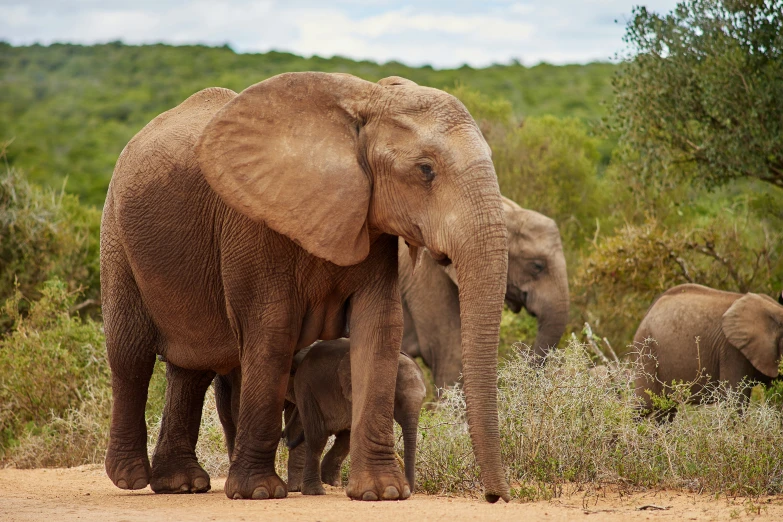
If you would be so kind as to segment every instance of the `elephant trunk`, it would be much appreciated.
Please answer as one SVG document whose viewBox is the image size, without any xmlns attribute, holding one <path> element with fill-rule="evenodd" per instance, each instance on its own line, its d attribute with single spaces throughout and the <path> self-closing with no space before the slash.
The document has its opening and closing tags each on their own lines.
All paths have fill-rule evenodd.
<svg viewBox="0 0 783 522">
<path fill-rule="evenodd" d="M 450 253 L 458 279 L 462 341 L 463 385 L 467 408 L 467 417 L 475 458 L 480 467 L 486 499 L 491 502 L 510 499 L 510 492 L 501 460 L 497 402 L 497 373 L 499 330 L 502 310 L 506 289 L 508 249 L 506 228 L 499 193 L 495 187 L 495 192 L 472 193 L 474 201 L 478 201 L 480 222 L 454 228 L 460 239 L 459 247 Z"/>
<path fill-rule="evenodd" d="M 560 340 L 565 330 L 568 321 L 569 307 L 568 296 L 566 295 L 564 299 L 559 300 L 552 304 L 544 307 L 545 311 L 537 315 L 538 325 L 538 329 L 534 345 L 534 351 L 537 356 L 543 357 L 547 355 L 550 349 L 556 346 Z"/>
<path fill-rule="evenodd" d="M 415 469 L 418 425 L 419 417 L 419 412 L 417 411 L 406 417 L 401 425 L 403 437 L 404 449 L 404 465 L 406 478 L 410 486 L 411 492 L 415 492 Z"/>
<path fill-rule="evenodd" d="M 551 348 L 555 347 L 561 339 L 567 325 L 569 316 L 569 289 L 564 259 L 562 262 L 552 266 L 548 288 L 539 292 L 531 292 L 525 307 L 536 316 L 538 324 L 537 335 L 534 344 L 534 353 L 540 357 L 546 356 Z"/>
</svg>

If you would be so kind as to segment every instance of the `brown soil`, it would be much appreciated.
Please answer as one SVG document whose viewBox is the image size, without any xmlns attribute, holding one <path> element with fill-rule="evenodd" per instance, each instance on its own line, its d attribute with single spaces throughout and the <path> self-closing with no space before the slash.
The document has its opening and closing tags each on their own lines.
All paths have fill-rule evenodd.
<svg viewBox="0 0 783 522">
<path fill-rule="evenodd" d="M 375 503 L 351 502 L 340 488 L 329 488 L 326 497 L 306 497 L 294 492 L 285 500 L 249 501 L 234 501 L 227 499 L 223 492 L 224 479 L 214 479 L 212 492 L 199 495 L 155 495 L 148 489 L 137 492 L 122 491 L 112 485 L 100 466 L 84 466 L 70 469 L 0 470 L 0 520 L 5 521 L 145 521 L 156 520 L 199 521 L 231 520 L 328 521 L 371 520 L 375 522 L 410 520 L 549 520 L 553 521 L 590 520 L 734 520 L 783 520 L 783 497 L 763 497 L 755 500 L 697 495 L 671 491 L 626 495 L 610 492 L 594 494 L 576 493 L 553 500 L 530 503 L 488 504 L 484 501 L 417 494 L 408 501 Z M 639 510 L 643 506 L 655 506 L 645 510 Z"/>
</svg>

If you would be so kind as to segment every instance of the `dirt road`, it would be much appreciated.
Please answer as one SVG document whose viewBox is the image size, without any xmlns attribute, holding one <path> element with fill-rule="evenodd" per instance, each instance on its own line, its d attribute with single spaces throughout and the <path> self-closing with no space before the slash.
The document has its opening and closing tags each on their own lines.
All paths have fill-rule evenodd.
<svg viewBox="0 0 783 522">
<path fill-rule="evenodd" d="M 214 479 L 212 492 L 200 495 L 154 495 L 148 490 L 129 492 L 116 489 L 97 465 L 68 469 L 0 470 L 0 521 L 78 521 L 117 522 L 173 520 L 178 521 L 263 520 L 286 521 L 334 521 L 369 520 L 373 522 L 483 520 L 547 520 L 551 521 L 580 520 L 603 521 L 652 520 L 783 520 L 783 497 L 763 498 L 754 501 L 690 495 L 678 492 L 661 492 L 623 496 L 613 493 L 586 496 L 582 492 L 547 502 L 498 504 L 492 505 L 476 500 L 417 495 L 405 502 L 371 503 L 351 502 L 341 489 L 333 488 L 324 497 L 306 497 L 294 492 L 285 500 L 255 501 L 230 501 L 223 493 L 224 479 Z M 637 509 L 645 504 L 667 508 L 642 510 Z"/>
</svg>

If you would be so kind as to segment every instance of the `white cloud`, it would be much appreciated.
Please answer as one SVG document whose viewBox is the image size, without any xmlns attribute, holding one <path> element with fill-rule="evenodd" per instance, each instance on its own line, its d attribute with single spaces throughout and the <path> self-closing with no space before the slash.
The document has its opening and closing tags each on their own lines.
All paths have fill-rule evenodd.
<svg viewBox="0 0 783 522">
<path fill-rule="evenodd" d="M 240 52 L 261 52 L 272 49 L 285 50 L 305 55 L 342 56 L 380 61 L 397 60 L 405 63 L 452 67 L 467 63 L 474 66 L 483 66 L 495 62 L 505 63 L 516 57 L 528 65 L 544 61 L 554 63 L 583 62 L 608 59 L 621 48 L 625 21 L 630 15 L 633 0 L 550 0 L 546 2 L 490 0 L 479 2 L 437 0 L 425 2 L 378 0 L 371 1 L 339 0 L 327 4 L 313 0 L 246 0 L 198 1 L 185 4 L 172 0 L 137 0 L 133 3 L 110 0 L 0 0 L 0 38 L 15 44 L 63 42 L 88 43 L 122 40 L 128 43 L 147 43 L 151 42 L 229 44 Z M 677 0 L 655 0 L 647 5 L 658 11 L 669 11 Z"/>
</svg>

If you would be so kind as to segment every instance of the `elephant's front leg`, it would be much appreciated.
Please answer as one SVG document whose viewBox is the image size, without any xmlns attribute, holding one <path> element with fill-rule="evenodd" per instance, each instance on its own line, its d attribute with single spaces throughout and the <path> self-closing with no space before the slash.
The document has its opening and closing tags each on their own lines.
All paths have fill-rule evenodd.
<svg viewBox="0 0 783 522">
<path fill-rule="evenodd" d="M 410 496 L 410 488 L 397 463 L 394 452 L 393 421 L 394 398 L 398 362 L 403 326 L 403 320 L 397 283 L 395 279 L 383 280 L 365 288 L 352 299 L 351 339 L 352 423 L 350 441 L 351 471 L 346 492 L 351 499 L 372 500 L 390 500 L 405 499 Z"/>
<path fill-rule="evenodd" d="M 281 413 L 288 381 L 293 351 L 293 340 L 280 328 L 267 328 L 264 333 L 246 338 L 241 361 L 242 370 L 239 412 L 233 457 L 225 487 L 226 495 L 232 499 L 258 499 L 283 498 L 287 496 L 287 487 L 275 471 L 275 457 L 281 434 Z"/>
<path fill-rule="evenodd" d="M 321 482 L 337 487 L 342 485 L 341 469 L 343 462 L 348 455 L 350 450 L 350 431 L 347 430 L 337 433 L 333 446 L 324 457 L 321 463 Z"/>
<path fill-rule="evenodd" d="M 187 370 L 167 362 L 167 380 L 166 397 L 160 433 L 153 457 L 151 487 L 156 493 L 172 493 L 205 492 L 210 489 L 210 478 L 198 462 L 195 451 L 200 425 L 204 397 L 210 383 L 215 376 L 214 372 Z"/>
</svg>

